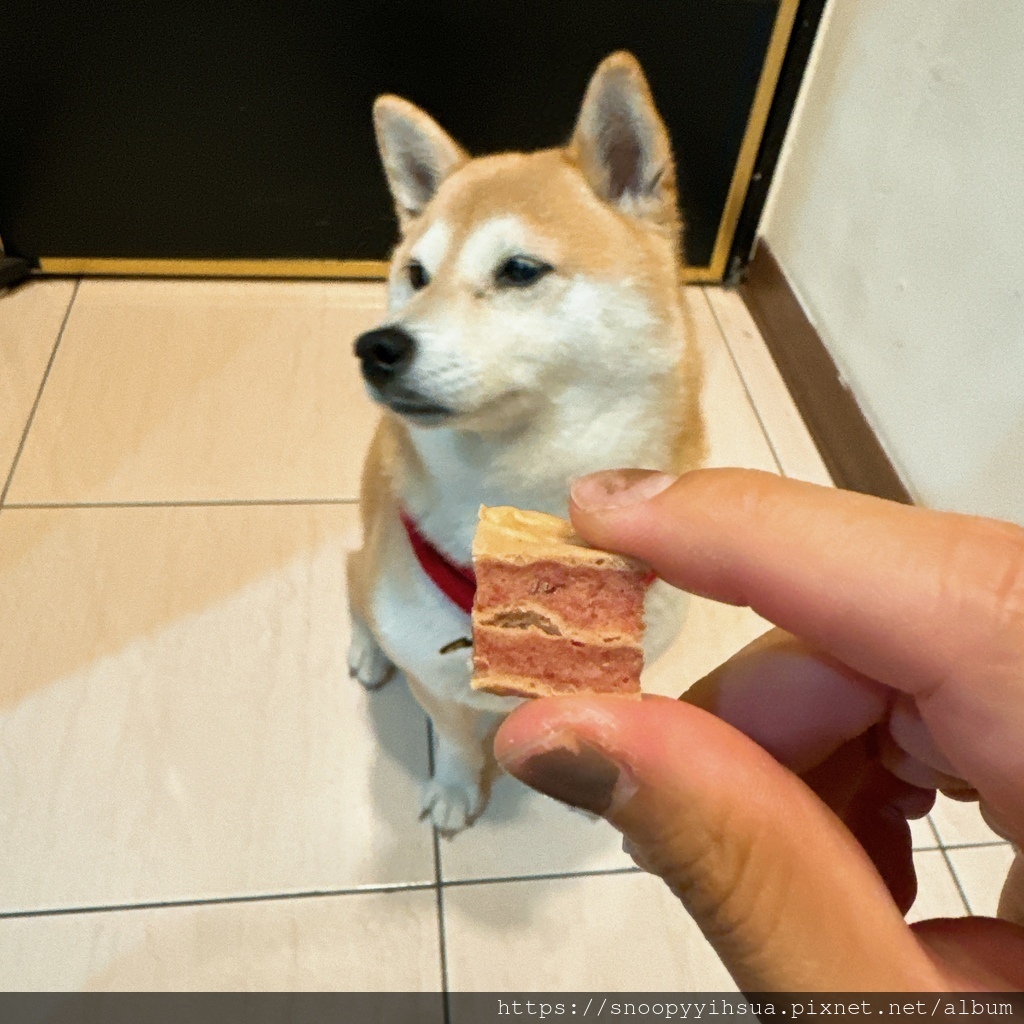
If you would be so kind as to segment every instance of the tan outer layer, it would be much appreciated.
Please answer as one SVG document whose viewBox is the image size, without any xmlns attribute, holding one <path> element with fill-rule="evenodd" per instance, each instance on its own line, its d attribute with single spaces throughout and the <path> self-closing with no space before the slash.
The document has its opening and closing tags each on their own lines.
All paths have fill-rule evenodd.
<svg viewBox="0 0 1024 1024">
<path fill-rule="evenodd" d="M 568 521 L 552 515 L 505 506 L 493 507 L 481 506 L 479 522 L 473 545 L 473 560 L 492 559 L 523 565 L 542 560 L 554 560 L 570 566 L 587 565 L 606 569 L 646 571 L 647 567 L 633 559 L 592 548 L 577 535 Z"/>
<path fill-rule="evenodd" d="M 534 678 L 514 675 L 491 674 L 481 677 L 475 677 L 472 682 L 473 689 L 484 691 L 498 696 L 530 698 L 552 696 L 570 696 L 576 694 L 591 695 L 598 691 L 584 687 L 556 686 Z M 642 693 L 638 687 L 635 691 L 600 691 L 602 696 L 612 696 L 635 700 L 641 699 Z"/>
</svg>

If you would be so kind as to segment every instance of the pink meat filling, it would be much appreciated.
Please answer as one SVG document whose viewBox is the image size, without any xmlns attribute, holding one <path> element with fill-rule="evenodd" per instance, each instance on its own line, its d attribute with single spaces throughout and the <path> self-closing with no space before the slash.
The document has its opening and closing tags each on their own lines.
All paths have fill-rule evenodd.
<svg viewBox="0 0 1024 1024">
<path fill-rule="evenodd" d="M 549 610 L 581 630 L 613 629 L 616 634 L 640 634 L 643 629 L 643 607 L 645 574 L 632 570 L 611 570 L 584 566 L 570 567 L 554 561 L 540 561 L 521 567 L 490 559 L 483 559 L 476 564 L 477 591 L 476 606 L 480 609 L 520 606 L 525 603 Z"/>
<path fill-rule="evenodd" d="M 639 688 L 639 678 L 643 665 L 642 651 L 636 646 L 586 644 L 570 638 L 495 627 L 482 627 L 474 632 L 474 659 L 477 674 L 484 678 L 487 674 L 525 676 L 548 684 L 555 690 L 572 692 L 578 689 L 609 693 L 634 692 Z"/>
</svg>

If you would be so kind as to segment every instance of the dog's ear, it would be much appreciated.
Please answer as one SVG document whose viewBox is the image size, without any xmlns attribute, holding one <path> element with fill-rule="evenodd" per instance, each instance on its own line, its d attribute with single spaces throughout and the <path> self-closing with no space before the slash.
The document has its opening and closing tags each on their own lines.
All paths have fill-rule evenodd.
<svg viewBox="0 0 1024 1024">
<path fill-rule="evenodd" d="M 639 63 L 631 53 L 620 51 L 606 58 L 596 70 L 587 88 L 569 148 L 591 186 L 602 199 L 631 215 L 649 219 L 669 230 L 679 231 L 674 165 L 668 132 L 656 108 L 647 82 Z"/>
<path fill-rule="evenodd" d="M 467 154 L 433 119 L 418 107 L 396 96 L 384 95 L 377 98 L 373 108 L 374 125 L 378 147 L 390 189 L 402 227 L 421 213 L 446 177 L 468 160 Z"/>
</svg>

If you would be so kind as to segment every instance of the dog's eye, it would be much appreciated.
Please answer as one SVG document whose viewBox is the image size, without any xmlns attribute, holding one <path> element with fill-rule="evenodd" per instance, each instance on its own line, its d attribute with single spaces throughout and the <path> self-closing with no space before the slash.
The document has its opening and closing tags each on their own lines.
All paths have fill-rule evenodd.
<svg viewBox="0 0 1024 1024">
<path fill-rule="evenodd" d="M 552 266 L 534 258 L 522 256 L 514 256 L 505 261 L 499 268 L 495 276 L 496 283 L 500 286 L 507 287 L 527 287 L 535 283 L 548 273 L 554 270 Z"/>
<path fill-rule="evenodd" d="M 419 290 L 425 287 L 429 282 L 430 278 L 422 264 L 417 261 L 411 261 L 407 268 L 407 272 L 410 284 L 414 290 Z"/>
</svg>

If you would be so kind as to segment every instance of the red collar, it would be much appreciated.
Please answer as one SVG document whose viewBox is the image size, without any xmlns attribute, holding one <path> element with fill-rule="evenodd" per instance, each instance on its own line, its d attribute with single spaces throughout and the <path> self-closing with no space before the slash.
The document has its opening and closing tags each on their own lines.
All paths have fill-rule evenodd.
<svg viewBox="0 0 1024 1024">
<path fill-rule="evenodd" d="M 456 605 L 467 614 L 471 613 L 476 587 L 475 576 L 471 568 L 459 565 L 450 560 L 428 540 L 421 533 L 415 523 L 406 512 L 400 511 L 400 518 L 420 566 L 437 587 Z"/>
</svg>

